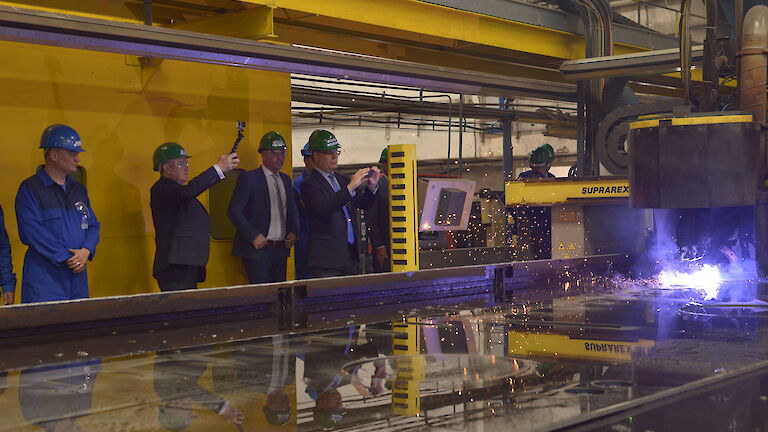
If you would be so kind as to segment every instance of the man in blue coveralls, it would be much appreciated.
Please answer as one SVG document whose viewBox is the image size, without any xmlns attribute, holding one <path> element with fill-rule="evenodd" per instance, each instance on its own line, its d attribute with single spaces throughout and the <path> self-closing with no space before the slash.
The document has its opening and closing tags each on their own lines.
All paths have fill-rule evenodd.
<svg viewBox="0 0 768 432">
<path fill-rule="evenodd" d="M 28 246 L 24 262 L 22 281 L 22 303 L 76 299 L 89 297 L 86 267 L 87 261 L 93 259 L 99 239 L 100 226 L 92 209 L 85 187 L 70 177 L 78 170 L 79 153 L 83 151 L 79 134 L 69 126 L 56 124 L 46 128 L 41 137 L 40 148 L 44 149 L 45 165 L 38 172 L 21 183 L 16 198 L 16 215 L 21 242 Z"/>
<path fill-rule="evenodd" d="M 2 208 L 0 208 L 0 287 L 2 287 L 3 301 L 3 305 L 9 305 L 14 303 L 16 280 L 16 276 L 13 271 L 11 251 L 11 248 L 4 222 L 4 216 Z"/>
</svg>

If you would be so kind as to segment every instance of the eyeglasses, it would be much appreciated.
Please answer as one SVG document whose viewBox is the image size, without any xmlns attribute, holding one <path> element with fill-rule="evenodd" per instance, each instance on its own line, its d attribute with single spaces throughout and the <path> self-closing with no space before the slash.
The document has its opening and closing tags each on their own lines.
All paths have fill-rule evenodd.
<svg viewBox="0 0 768 432">
<path fill-rule="evenodd" d="M 340 150 L 333 150 L 331 151 L 316 151 L 313 153 L 318 153 L 331 156 L 336 155 L 334 156 L 338 156 L 342 153 L 341 152 Z"/>
<path fill-rule="evenodd" d="M 273 149 L 271 150 L 262 150 L 262 153 L 266 153 L 268 154 L 284 156 L 286 154 L 286 150 L 278 149 Z"/>
<path fill-rule="evenodd" d="M 178 168 L 188 167 L 189 165 L 187 159 L 181 159 L 179 160 L 165 162 L 167 163 L 171 166 L 180 167 Z"/>
</svg>

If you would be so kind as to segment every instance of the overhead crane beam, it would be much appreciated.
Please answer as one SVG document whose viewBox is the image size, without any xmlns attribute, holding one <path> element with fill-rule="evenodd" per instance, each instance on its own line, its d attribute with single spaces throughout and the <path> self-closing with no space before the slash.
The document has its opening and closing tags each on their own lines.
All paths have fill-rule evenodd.
<svg viewBox="0 0 768 432">
<path fill-rule="evenodd" d="M 193 20 L 180 22 L 173 24 L 170 27 L 182 30 L 212 34 L 238 38 L 251 39 L 261 39 L 276 36 L 274 30 L 274 25 L 273 8 L 266 6 L 261 6 Z"/>
<path fill-rule="evenodd" d="M 251 39 L 265 39 L 280 43 L 305 45 L 436 66 L 562 83 L 566 81 L 557 70 L 563 59 L 583 57 L 583 38 L 579 20 L 563 12 L 509 0 L 489 0 L 482 2 L 466 2 L 455 0 L 433 0 L 429 2 L 410 0 L 326 0 L 322 1 L 306 0 L 157 0 L 155 4 L 155 20 L 174 21 L 171 27 L 204 33 Z M 19 0 L 5 3 L 53 10 L 53 6 L 84 16 L 93 16 L 123 21 L 142 22 L 134 17 L 127 19 L 126 10 L 139 8 L 143 2 L 139 0 L 90 2 L 42 0 Z M 616 52 L 639 52 L 650 48 L 657 49 L 676 45 L 673 38 L 643 29 L 617 25 L 615 34 Z M 641 81 L 652 85 L 641 87 L 644 92 L 676 97 L 677 78 L 645 76 Z"/>
<path fill-rule="evenodd" d="M 99 0 L 84 1 L 80 0 L 11 0 L 0 1 L 0 6 L 18 7 L 41 11 L 60 13 L 65 13 L 92 18 L 106 19 L 122 22 L 144 23 L 144 0 L 113 1 Z M 198 18 L 212 14 L 220 14 L 244 8 L 241 3 L 234 0 L 215 0 L 204 3 L 200 0 L 186 0 L 182 1 L 170 0 L 153 0 L 153 22 L 157 24 Z"/>
<path fill-rule="evenodd" d="M 516 21 L 512 17 L 502 18 L 436 4 L 449 2 L 434 1 L 429 3 L 415 0 L 356 0 L 351 2 L 344 0 L 243 0 L 244 3 L 260 4 L 296 12 L 297 20 L 314 22 L 326 18 L 335 19 L 461 41 L 466 43 L 497 47 L 519 52 L 561 59 L 574 59 L 584 57 L 584 37 L 576 33 L 578 25 L 574 23 L 569 30 L 557 29 Z M 651 48 L 626 43 L 617 43 L 614 50 L 618 55 L 643 51 Z M 674 38 L 662 38 L 652 40 L 659 45 L 653 49 L 674 47 Z M 650 38 L 632 43 L 648 43 Z M 540 8 L 542 14 L 546 13 L 544 8 Z"/>
<path fill-rule="evenodd" d="M 173 29 L 101 20 L 6 7 L 0 7 L 0 40 L 4 40 L 161 58 L 213 63 L 311 75 L 395 84 L 440 91 L 507 96 L 522 96 L 571 101 L 575 99 L 574 86 L 455 69 L 324 51 L 182 31 Z"/>
</svg>

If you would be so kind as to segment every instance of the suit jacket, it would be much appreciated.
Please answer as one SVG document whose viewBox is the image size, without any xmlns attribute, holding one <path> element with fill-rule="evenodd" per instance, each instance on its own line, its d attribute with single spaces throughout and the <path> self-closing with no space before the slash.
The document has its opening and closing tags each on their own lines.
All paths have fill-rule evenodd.
<svg viewBox="0 0 768 432">
<path fill-rule="evenodd" d="M 368 232 L 371 245 L 375 249 L 384 245 L 388 250 L 390 247 L 390 215 L 389 192 L 389 181 L 387 177 L 382 175 L 379 180 L 377 193 L 372 205 L 366 212 L 366 225 L 368 228 Z"/>
<path fill-rule="evenodd" d="M 260 234 L 267 236 L 271 219 L 271 203 L 263 166 L 254 170 L 248 171 L 240 174 L 228 210 L 229 217 L 237 229 L 236 235 L 233 243 L 233 255 L 241 258 L 252 259 L 258 259 L 264 254 L 264 250 L 256 250 L 251 243 Z M 286 195 L 286 234 L 293 233 L 298 236 L 299 232 L 299 217 L 291 179 L 288 175 L 281 172 L 280 175 Z"/>
<path fill-rule="evenodd" d="M 348 259 L 347 234 L 347 222 L 342 208 L 346 205 L 351 218 L 355 215 L 354 207 L 365 209 L 369 208 L 374 199 L 374 195 L 367 187 L 362 190 L 358 190 L 354 198 L 350 194 L 347 188 L 350 180 L 346 175 L 334 174 L 341 188 L 336 193 L 329 183 L 317 169 L 312 174 L 304 180 L 302 187 L 302 197 L 309 216 L 310 238 L 308 264 L 309 268 L 344 269 Z M 356 242 L 359 241 L 359 233 L 355 231 Z"/>
<path fill-rule="evenodd" d="M 162 176 L 152 187 L 150 203 L 156 235 L 155 238 L 156 248 L 153 271 L 155 277 L 170 264 L 205 266 L 208 260 L 210 243 L 210 219 L 206 210 L 196 197 L 220 180 L 215 168 L 211 167 L 184 185 Z"/>
</svg>

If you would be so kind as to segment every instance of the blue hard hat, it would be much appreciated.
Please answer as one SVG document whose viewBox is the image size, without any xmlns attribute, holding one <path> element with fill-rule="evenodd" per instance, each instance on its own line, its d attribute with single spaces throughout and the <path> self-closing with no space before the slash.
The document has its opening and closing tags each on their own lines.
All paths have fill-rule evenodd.
<svg viewBox="0 0 768 432">
<path fill-rule="evenodd" d="M 307 142 L 301 150 L 301 155 L 304 157 L 308 157 L 312 155 L 312 151 L 310 150 L 309 149 L 309 143 Z"/>
<path fill-rule="evenodd" d="M 45 149 L 52 148 L 60 148 L 76 152 L 83 152 L 84 150 L 81 146 L 81 139 L 78 133 L 71 127 L 61 124 L 55 124 L 47 127 L 42 134 L 39 148 Z"/>
</svg>

